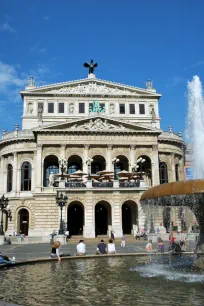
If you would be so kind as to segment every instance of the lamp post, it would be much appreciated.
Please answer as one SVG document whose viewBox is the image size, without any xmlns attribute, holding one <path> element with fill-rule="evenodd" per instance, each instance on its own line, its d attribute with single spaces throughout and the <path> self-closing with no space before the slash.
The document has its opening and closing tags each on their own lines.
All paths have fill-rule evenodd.
<svg viewBox="0 0 204 306">
<path fill-rule="evenodd" d="M 114 164 L 114 180 L 117 180 L 116 171 L 116 165 L 120 160 L 119 159 L 115 157 L 115 158 L 112 159 L 112 163 Z"/>
<path fill-rule="evenodd" d="M 66 171 L 67 167 L 67 160 L 62 158 L 63 159 L 59 158 L 59 166 L 61 170 L 61 179 L 64 180 L 64 172 Z"/>
<path fill-rule="evenodd" d="M 138 159 L 137 159 L 136 163 L 134 165 L 135 173 L 137 170 L 138 168 L 139 170 L 140 176 L 141 178 L 142 170 L 142 164 L 144 164 L 146 160 L 141 157 Z"/>
<path fill-rule="evenodd" d="M 0 231 L 0 235 L 4 235 L 3 226 L 3 211 L 6 210 L 7 206 L 8 206 L 8 202 L 9 202 L 8 198 L 5 198 L 4 194 L 0 199 L 0 204 L 1 218 Z"/>
<path fill-rule="evenodd" d="M 90 177 L 91 173 L 91 164 L 93 161 L 93 159 L 89 157 L 86 159 L 86 163 L 88 167 L 88 180 L 91 180 L 91 175 Z"/>
<path fill-rule="evenodd" d="M 63 225 L 62 214 L 62 210 L 64 206 L 65 206 L 68 199 L 68 197 L 63 195 L 63 193 L 59 194 L 61 195 L 58 194 L 56 198 L 56 201 L 59 207 L 60 207 L 61 213 L 60 220 L 60 224 L 59 235 L 62 235 L 63 233 Z"/>
<path fill-rule="evenodd" d="M 151 213 L 150 224 L 150 229 L 149 233 L 154 234 L 155 232 L 154 224 L 153 219 L 153 217 Z"/>
</svg>

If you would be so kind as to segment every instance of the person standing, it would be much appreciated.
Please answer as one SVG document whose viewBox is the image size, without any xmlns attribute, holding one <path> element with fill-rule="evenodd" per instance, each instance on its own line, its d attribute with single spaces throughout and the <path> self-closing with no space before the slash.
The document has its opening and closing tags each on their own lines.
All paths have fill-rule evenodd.
<svg viewBox="0 0 204 306">
<path fill-rule="evenodd" d="M 111 229 L 111 238 L 114 242 L 115 238 L 114 233 Z"/>
<path fill-rule="evenodd" d="M 116 251 L 115 244 L 114 244 L 112 239 L 109 239 L 109 244 L 108 242 L 107 250 L 108 254 L 116 254 Z"/>
<path fill-rule="evenodd" d="M 83 240 L 80 240 L 78 245 L 76 247 L 76 255 L 78 256 L 82 256 L 86 255 L 86 245 L 85 245 Z"/>
<path fill-rule="evenodd" d="M 124 235 L 122 236 L 121 247 L 125 247 L 126 245 L 126 239 Z"/>
<path fill-rule="evenodd" d="M 164 244 L 163 240 L 159 237 L 157 238 L 158 242 L 158 248 L 161 253 L 165 252 L 164 251 Z"/>
</svg>

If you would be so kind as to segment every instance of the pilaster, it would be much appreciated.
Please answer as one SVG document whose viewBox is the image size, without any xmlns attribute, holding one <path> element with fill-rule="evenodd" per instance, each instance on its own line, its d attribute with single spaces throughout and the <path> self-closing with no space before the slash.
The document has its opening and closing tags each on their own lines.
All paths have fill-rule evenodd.
<svg viewBox="0 0 204 306">
<path fill-rule="evenodd" d="M 159 162 L 158 151 L 158 147 L 157 145 L 153 145 L 152 148 L 152 186 L 159 185 L 160 182 L 159 177 Z"/>
<path fill-rule="evenodd" d="M 1 156 L 0 165 L 0 178 L 1 176 L 0 183 L 0 193 L 3 194 L 3 183 L 4 185 L 3 178 L 3 174 L 4 162 L 4 158 L 5 157 Z"/>
<path fill-rule="evenodd" d="M 172 179 L 172 182 L 176 181 L 175 172 L 175 155 L 173 154 L 171 154 L 171 167 L 172 177 L 171 175 Z"/>
<path fill-rule="evenodd" d="M 83 232 L 84 237 L 87 238 L 94 238 L 95 236 L 95 225 L 94 218 L 95 218 L 94 214 L 93 197 L 93 193 L 91 192 L 87 192 L 86 202 L 85 211 L 85 222 Z"/>
<path fill-rule="evenodd" d="M 17 152 L 16 152 L 14 153 L 13 154 L 14 159 L 13 162 L 13 187 L 12 189 L 15 194 L 17 191 L 17 170 L 18 172 L 17 167 Z"/>
<path fill-rule="evenodd" d="M 129 165 L 129 171 L 132 172 L 133 165 L 135 164 L 135 145 L 130 145 L 130 150 Z"/>
<path fill-rule="evenodd" d="M 116 237 L 122 237 L 122 215 L 120 203 L 120 194 L 119 190 L 117 193 L 116 191 L 112 194 L 114 194 L 113 200 L 112 211 L 112 229 L 114 232 Z"/>
<path fill-rule="evenodd" d="M 42 165 L 43 167 L 42 160 L 42 145 L 37 145 L 37 149 L 36 162 L 36 168 L 35 166 L 36 172 L 36 190 L 37 192 L 41 192 L 42 188 Z"/>
<path fill-rule="evenodd" d="M 106 161 L 107 169 L 105 170 L 113 171 L 112 158 L 112 151 L 113 147 L 110 145 L 108 145 L 106 151 Z"/>
<path fill-rule="evenodd" d="M 88 173 L 88 166 L 86 162 L 86 161 L 89 156 L 89 145 L 84 145 L 83 156 L 84 156 L 83 163 L 83 172 Z"/>
</svg>

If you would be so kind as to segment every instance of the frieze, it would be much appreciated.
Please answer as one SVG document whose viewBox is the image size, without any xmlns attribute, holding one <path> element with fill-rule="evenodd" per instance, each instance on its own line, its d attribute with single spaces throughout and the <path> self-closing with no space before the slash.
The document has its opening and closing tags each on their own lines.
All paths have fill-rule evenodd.
<svg viewBox="0 0 204 306">
<path fill-rule="evenodd" d="M 75 125 L 71 126 L 71 129 L 76 130 L 87 130 L 91 131 L 100 130 L 125 130 L 125 126 L 121 124 L 117 125 L 115 124 L 111 124 L 107 119 L 103 120 L 100 118 L 94 119 L 96 120 L 91 119 L 87 122 L 83 124 L 73 124 Z"/>
<path fill-rule="evenodd" d="M 134 91 L 132 91 L 124 89 L 120 89 L 117 87 L 112 87 L 105 85 L 100 85 L 94 82 L 86 84 L 80 84 L 76 86 L 69 86 L 58 89 L 54 89 L 47 92 L 49 93 L 62 94 L 100 94 L 104 95 L 105 94 L 114 95 L 119 96 L 117 95 L 140 96 Z"/>
</svg>

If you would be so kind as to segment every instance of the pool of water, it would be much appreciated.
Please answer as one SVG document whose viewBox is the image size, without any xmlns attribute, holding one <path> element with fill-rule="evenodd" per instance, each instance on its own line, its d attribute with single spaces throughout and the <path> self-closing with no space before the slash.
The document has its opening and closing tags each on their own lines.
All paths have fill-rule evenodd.
<svg viewBox="0 0 204 306">
<path fill-rule="evenodd" d="M 103 306 L 118 305 L 122 306 L 131 305 L 163 305 L 203 305 L 204 297 L 204 274 L 199 272 L 191 271 L 190 267 L 192 259 L 172 258 L 169 266 L 169 257 L 160 259 L 158 258 L 151 260 L 146 258 L 130 257 L 105 257 L 103 258 L 90 259 L 64 260 L 60 264 L 55 261 L 44 263 L 16 267 L 0 270 L 0 301 L 4 301 L 21 305 L 49 305 L 54 306 L 58 305 L 83 306 L 98 305 Z"/>
</svg>

